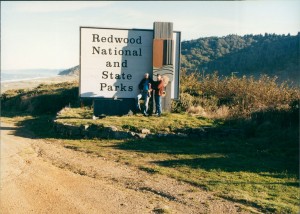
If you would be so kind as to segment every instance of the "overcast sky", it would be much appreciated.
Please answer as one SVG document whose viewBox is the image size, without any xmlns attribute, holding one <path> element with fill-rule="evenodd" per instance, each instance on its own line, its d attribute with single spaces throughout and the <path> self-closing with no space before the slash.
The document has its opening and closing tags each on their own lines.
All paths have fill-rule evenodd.
<svg viewBox="0 0 300 214">
<path fill-rule="evenodd" d="M 69 68 L 79 64 L 79 26 L 152 29 L 155 21 L 173 22 L 174 30 L 181 31 L 183 40 L 188 40 L 211 36 L 225 36 L 229 34 L 235 34 L 239 35 L 272 33 L 296 35 L 300 28 L 300 0 L 287 0 L 275 1 L 271 0 L 259 1 L 250 1 L 157 1 L 153 2 L 149 1 L 94 1 L 90 2 L 78 1 L 74 2 L 68 1 L 57 2 L 53 1 L 47 2 L 1 2 L 1 69 L 35 69 L 39 68 L 58 69 Z"/>
</svg>

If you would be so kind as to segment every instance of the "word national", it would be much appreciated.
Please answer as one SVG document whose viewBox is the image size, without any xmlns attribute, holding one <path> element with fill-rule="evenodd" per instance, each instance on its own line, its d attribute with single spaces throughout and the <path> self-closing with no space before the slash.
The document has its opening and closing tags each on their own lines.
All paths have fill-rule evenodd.
<svg viewBox="0 0 300 214">
<path fill-rule="evenodd" d="M 97 47 L 93 46 L 92 49 L 92 54 L 107 55 L 116 55 L 133 56 L 142 56 L 142 52 L 141 48 L 135 49 L 118 49 L 116 46 L 113 50 L 112 48 L 104 49 L 100 47 Z"/>
</svg>

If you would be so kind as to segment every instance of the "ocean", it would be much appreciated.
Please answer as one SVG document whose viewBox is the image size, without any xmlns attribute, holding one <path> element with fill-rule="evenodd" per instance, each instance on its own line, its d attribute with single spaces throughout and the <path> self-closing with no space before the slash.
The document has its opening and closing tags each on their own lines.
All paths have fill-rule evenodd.
<svg viewBox="0 0 300 214">
<path fill-rule="evenodd" d="M 50 77 L 57 76 L 60 71 L 65 70 L 63 69 L 20 69 L 18 70 L 1 70 L 1 82 L 11 82 L 24 80 L 28 80 L 41 78 L 45 78 Z"/>
</svg>

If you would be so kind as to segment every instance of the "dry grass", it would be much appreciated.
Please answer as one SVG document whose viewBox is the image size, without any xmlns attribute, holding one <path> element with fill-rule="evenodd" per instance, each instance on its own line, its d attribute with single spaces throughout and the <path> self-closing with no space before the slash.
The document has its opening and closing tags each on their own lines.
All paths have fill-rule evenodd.
<svg viewBox="0 0 300 214">
<path fill-rule="evenodd" d="M 181 89 L 180 100 L 173 102 L 173 110 L 176 112 L 186 111 L 193 114 L 198 114 L 203 116 L 212 118 L 245 117 L 249 117 L 253 112 L 269 110 L 289 110 L 299 103 L 300 96 L 300 92 L 299 88 L 289 86 L 287 82 L 279 84 L 276 77 L 272 78 L 264 75 L 257 80 L 252 77 L 245 77 L 239 78 L 234 76 L 232 77 L 219 77 L 216 73 L 212 75 L 208 75 L 204 77 L 196 73 L 188 75 L 185 74 L 181 76 Z"/>
<path fill-rule="evenodd" d="M 188 113 L 192 115 L 199 116 L 206 118 L 213 119 L 225 119 L 229 117 L 229 114 L 230 112 L 228 107 L 224 105 L 223 105 L 214 110 L 206 110 L 201 106 L 192 106 L 188 107 L 187 112 Z"/>
</svg>

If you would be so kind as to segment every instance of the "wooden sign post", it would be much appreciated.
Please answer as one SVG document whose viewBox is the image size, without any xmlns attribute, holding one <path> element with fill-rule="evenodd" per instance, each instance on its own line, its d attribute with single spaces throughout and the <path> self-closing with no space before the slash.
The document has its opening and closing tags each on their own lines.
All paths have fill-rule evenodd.
<svg viewBox="0 0 300 214">
<path fill-rule="evenodd" d="M 153 31 L 154 29 L 153 48 L 153 80 L 156 81 L 157 79 L 157 75 L 160 74 L 165 82 L 165 95 L 162 97 L 161 102 L 163 112 L 171 112 L 171 83 L 174 78 L 174 67 L 173 63 L 174 51 L 173 28 L 173 23 L 169 22 L 154 22 Z"/>
</svg>

